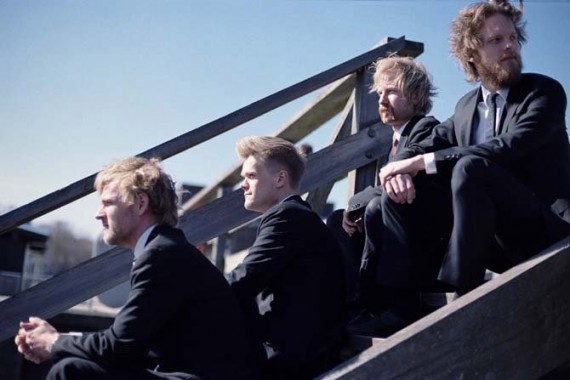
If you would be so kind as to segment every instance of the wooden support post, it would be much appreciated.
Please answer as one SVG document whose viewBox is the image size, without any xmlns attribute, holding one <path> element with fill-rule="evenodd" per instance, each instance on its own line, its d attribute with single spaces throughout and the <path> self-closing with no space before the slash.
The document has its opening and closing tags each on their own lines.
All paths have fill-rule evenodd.
<svg viewBox="0 0 570 380">
<path fill-rule="evenodd" d="M 227 232 L 218 236 L 214 241 L 212 250 L 215 267 L 216 266 L 223 274 L 225 265 L 225 257 L 226 247 L 229 236 Z M 218 190 L 218 197 L 220 198 L 231 193 L 233 189 L 229 186 L 220 186 Z"/>
<path fill-rule="evenodd" d="M 377 130 L 382 134 L 391 134 L 391 130 L 381 122 L 378 113 L 378 96 L 374 93 L 370 93 L 370 87 L 372 83 L 372 72 L 369 67 L 357 71 L 354 99 L 353 119 L 352 128 L 353 134 L 374 125 L 379 125 L 384 127 Z M 353 194 L 359 192 L 369 185 L 376 185 L 376 162 L 372 162 L 350 173 L 349 174 L 349 194 Z M 382 147 L 382 151 L 388 152 L 389 146 Z M 381 141 L 387 141 L 386 136 L 382 136 Z"/>
</svg>

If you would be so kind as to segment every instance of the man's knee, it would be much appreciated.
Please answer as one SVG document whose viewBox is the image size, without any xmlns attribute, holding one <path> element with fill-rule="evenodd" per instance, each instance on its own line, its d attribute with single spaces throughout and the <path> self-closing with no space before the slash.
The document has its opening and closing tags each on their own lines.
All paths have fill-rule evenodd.
<svg viewBox="0 0 570 380">
<path fill-rule="evenodd" d="M 343 219 L 344 209 L 334 210 L 327 218 L 326 221 L 327 226 L 333 231 L 337 231 L 340 228 L 342 228 L 342 223 Z"/>
<path fill-rule="evenodd" d="M 488 166 L 489 161 L 483 158 L 474 156 L 465 156 L 458 160 L 454 167 L 452 172 L 451 183 L 452 191 L 456 191 L 466 184 L 475 182 L 485 178 L 485 170 Z"/>
<path fill-rule="evenodd" d="M 381 196 L 378 196 L 371 199 L 366 207 L 365 212 L 365 221 L 372 220 L 378 218 L 381 220 L 382 210 L 382 205 Z"/>
<path fill-rule="evenodd" d="M 52 366 L 45 380 L 58 380 L 81 379 L 91 379 L 97 372 L 97 365 L 94 363 L 83 359 L 75 358 L 65 358 L 58 361 Z"/>
</svg>

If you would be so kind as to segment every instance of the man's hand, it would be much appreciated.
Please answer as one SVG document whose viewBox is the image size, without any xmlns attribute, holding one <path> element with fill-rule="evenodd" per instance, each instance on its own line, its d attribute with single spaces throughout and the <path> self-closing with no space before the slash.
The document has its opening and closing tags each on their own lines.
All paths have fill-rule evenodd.
<svg viewBox="0 0 570 380">
<path fill-rule="evenodd" d="M 59 336 L 59 334 L 54 327 L 44 320 L 36 317 L 30 317 L 28 322 L 20 322 L 20 328 L 16 337 L 15 342 L 19 352 L 23 354 L 26 359 L 38 364 L 51 358 L 51 347 Z"/>
<path fill-rule="evenodd" d="M 401 204 L 411 204 L 415 198 L 415 187 L 413 183 L 412 177 L 408 174 L 396 174 L 398 175 L 388 178 L 384 186 L 384 192 L 395 202 Z"/>
<path fill-rule="evenodd" d="M 342 226 L 346 233 L 350 236 L 351 236 L 356 232 L 360 232 L 361 234 L 364 230 L 363 221 L 361 217 L 358 221 L 353 221 L 349 219 L 348 212 L 344 211 L 343 216 Z"/>
<path fill-rule="evenodd" d="M 379 178 L 382 186 L 385 191 L 385 183 L 391 178 L 399 174 L 407 174 L 413 178 L 420 170 L 425 170 L 424 162 L 422 154 L 414 157 L 407 159 L 399 161 L 394 161 L 389 163 L 380 170 Z"/>
</svg>

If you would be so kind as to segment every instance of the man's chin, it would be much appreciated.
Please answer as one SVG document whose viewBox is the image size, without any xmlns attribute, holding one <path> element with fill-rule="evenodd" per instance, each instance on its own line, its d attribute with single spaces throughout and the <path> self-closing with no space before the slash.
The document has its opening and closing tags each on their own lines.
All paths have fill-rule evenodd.
<svg viewBox="0 0 570 380">
<path fill-rule="evenodd" d="M 116 238 L 114 235 L 108 234 L 105 230 L 103 233 L 103 240 L 107 245 L 114 246 L 116 245 Z"/>
</svg>

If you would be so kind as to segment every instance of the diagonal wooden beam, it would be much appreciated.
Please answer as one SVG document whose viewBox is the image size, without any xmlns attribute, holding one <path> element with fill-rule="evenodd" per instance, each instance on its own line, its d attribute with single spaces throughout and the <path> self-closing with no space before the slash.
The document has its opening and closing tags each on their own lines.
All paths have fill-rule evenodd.
<svg viewBox="0 0 570 380">
<path fill-rule="evenodd" d="M 387 52 L 400 51 L 404 49 L 417 49 L 423 52 L 423 44 L 404 40 L 404 37 L 400 37 L 340 64 L 246 106 L 225 116 L 203 125 L 186 133 L 152 148 L 139 154 L 144 157 L 158 157 L 165 159 L 177 154 L 234 128 L 285 104 L 348 75 L 369 64 L 379 57 L 387 54 Z M 8 231 L 21 224 L 36 218 L 93 192 L 93 182 L 96 174 L 94 174 L 0 216 L 0 234 Z"/>
</svg>

